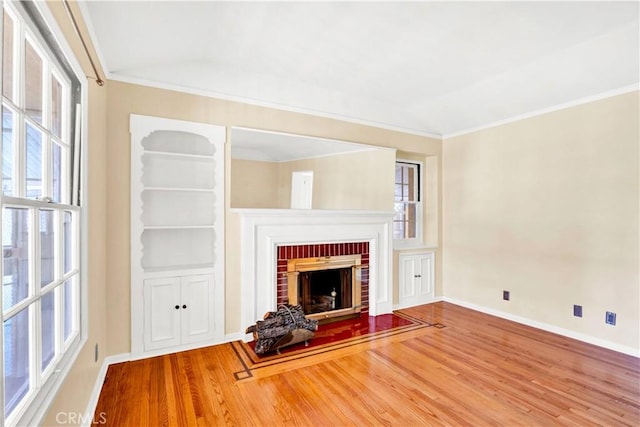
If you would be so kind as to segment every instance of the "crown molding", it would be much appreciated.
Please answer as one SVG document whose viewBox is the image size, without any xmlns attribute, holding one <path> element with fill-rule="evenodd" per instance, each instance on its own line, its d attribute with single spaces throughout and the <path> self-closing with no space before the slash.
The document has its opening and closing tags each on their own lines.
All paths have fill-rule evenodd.
<svg viewBox="0 0 640 427">
<path fill-rule="evenodd" d="M 363 119 L 311 109 L 272 102 L 234 95 L 208 90 L 186 87 L 180 85 L 155 81 L 137 77 L 125 76 L 109 72 L 105 74 L 109 80 L 183 93 L 241 103 L 267 108 L 271 108 L 294 113 L 305 114 L 325 118 L 366 126 L 412 135 L 430 138 L 442 141 L 442 135 L 405 127 L 396 126 L 386 123 Z"/>
</svg>

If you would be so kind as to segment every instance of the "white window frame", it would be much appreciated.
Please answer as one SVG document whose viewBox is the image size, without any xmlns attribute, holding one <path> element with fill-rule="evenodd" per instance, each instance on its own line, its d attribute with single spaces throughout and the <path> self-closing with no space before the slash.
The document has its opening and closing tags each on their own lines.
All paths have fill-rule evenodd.
<svg viewBox="0 0 640 427">
<path fill-rule="evenodd" d="M 416 238 L 406 238 L 398 239 L 394 237 L 393 244 L 395 249 L 406 249 L 415 248 L 423 246 L 424 214 L 424 185 L 425 169 L 424 162 L 414 160 L 397 158 L 395 163 L 396 167 L 399 164 L 407 164 L 416 165 L 418 169 L 417 200 L 414 204 L 416 207 Z M 394 177 L 394 204 L 396 203 L 395 198 L 395 174 Z"/>
<path fill-rule="evenodd" d="M 56 396 L 59 389 L 87 340 L 88 299 L 87 294 L 88 261 L 87 219 L 84 208 L 67 204 L 77 199 L 77 182 L 80 181 L 82 205 L 87 203 L 86 183 L 87 148 L 85 143 L 79 150 L 80 141 L 86 141 L 87 128 L 85 123 L 76 124 L 75 141 L 69 141 L 65 148 L 76 159 L 73 165 L 62 162 L 62 189 L 73 189 L 73 195 L 63 192 L 62 200 L 65 204 L 50 203 L 46 200 L 36 200 L 2 195 L 0 208 L 9 207 L 27 208 L 30 213 L 30 255 L 34 260 L 29 273 L 31 291 L 29 297 L 3 315 L 3 321 L 22 307 L 34 304 L 29 314 L 30 322 L 31 362 L 30 367 L 31 389 L 7 418 L 4 413 L 4 350 L 0 350 L 0 369 L 2 376 L 0 387 L 0 425 L 39 425 Z M 62 288 L 69 277 L 75 277 L 74 289 L 79 294 L 73 302 L 73 331 L 67 340 L 60 336 L 64 332 L 63 328 L 56 328 L 56 348 L 54 356 L 45 370 L 41 373 L 41 358 L 40 337 L 33 337 L 33 329 L 40 321 L 40 296 L 55 287 Z M 53 36 L 59 50 L 80 86 L 79 103 L 76 107 L 75 122 L 86 116 L 88 103 L 87 80 L 81 66 L 75 57 L 46 2 L 31 1 L 30 5 L 40 16 L 41 22 Z M 56 280 L 42 289 L 39 282 L 40 268 L 38 261 L 40 240 L 39 227 L 39 210 L 54 210 L 55 250 L 58 255 Z M 20 3 L 4 0 L 2 10 L 9 9 L 12 19 L 22 21 L 24 36 L 14 40 L 14 48 L 26 38 L 40 54 L 46 52 L 45 57 L 53 57 L 40 34 L 39 26 L 26 17 Z M 65 210 L 73 214 L 74 267 L 64 275 L 62 263 L 63 218 Z M 52 174 L 49 157 L 52 153 L 53 141 L 44 150 L 43 159 L 42 192 L 46 196 L 51 188 Z M 43 83 L 51 92 L 50 71 L 62 85 L 69 84 L 64 77 L 67 73 L 56 71 L 55 66 L 51 69 L 43 68 Z M 24 173 L 20 173 L 13 184 L 14 190 L 23 191 Z M 70 121 L 68 116 L 62 118 L 62 138 L 72 130 L 67 127 Z M 14 153 L 14 168 L 20 167 L 18 162 L 24 162 L 23 155 Z M 14 64 L 14 72 L 24 73 L 22 66 L 23 61 L 19 59 Z M 43 117 L 51 117 L 45 112 L 50 106 L 47 97 L 43 102 Z M 4 342 L 4 328 L 0 328 L 0 347 Z M 63 89 L 63 104 L 70 102 Z M 57 321 L 62 323 L 64 312 L 59 312 Z M 56 292 L 55 301 L 61 299 L 61 292 Z M 24 146 L 24 142 L 19 141 L 17 145 Z M 0 32 L 3 25 L 0 19 Z M 17 153 L 24 149 L 18 147 Z M 71 173 L 71 166 L 76 170 Z"/>
</svg>

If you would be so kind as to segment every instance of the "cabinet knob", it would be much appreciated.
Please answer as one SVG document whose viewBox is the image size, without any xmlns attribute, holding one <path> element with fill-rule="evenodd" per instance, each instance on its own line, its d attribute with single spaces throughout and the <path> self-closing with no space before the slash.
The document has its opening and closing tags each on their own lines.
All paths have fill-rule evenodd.
<svg viewBox="0 0 640 427">
<path fill-rule="evenodd" d="M 185 309 L 187 308 L 187 305 L 183 305 L 182 308 Z"/>
<path fill-rule="evenodd" d="M 415 278 L 419 278 L 422 276 L 420 275 L 414 275 Z"/>
<path fill-rule="evenodd" d="M 175 305 L 175 309 L 177 310 L 181 307 L 179 305 Z"/>
</svg>

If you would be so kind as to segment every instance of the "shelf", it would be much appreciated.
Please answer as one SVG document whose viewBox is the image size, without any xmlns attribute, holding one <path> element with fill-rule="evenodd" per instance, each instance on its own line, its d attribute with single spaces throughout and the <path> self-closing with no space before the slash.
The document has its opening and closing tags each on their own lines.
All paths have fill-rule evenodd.
<svg viewBox="0 0 640 427">
<path fill-rule="evenodd" d="M 214 229 L 214 225 L 158 225 L 154 226 L 144 226 L 143 229 L 146 230 L 178 230 L 201 229 Z"/>
<path fill-rule="evenodd" d="M 143 138 L 141 144 L 144 152 L 174 155 L 173 154 L 183 155 L 183 154 L 195 156 L 213 156 L 215 152 L 215 148 L 210 140 L 206 136 L 187 131 L 173 130 L 161 130 L 159 129 L 152 132 Z"/>
<path fill-rule="evenodd" d="M 174 189 L 213 189 L 216 183 L 214 178 L 215 170 L 215 166 L 212 159 L 199 156 L 194 157 L 190 156 L 181 156 L 169 158 L 165 156 L 144 156 L 142 160 L 142 180 L 143 188 Z"/>
<path fill-rule="evenodd" d="M 142 233 L 141 239 L 142 247 L 142 258 L 141 263 L 144 270 L 169 267 L 174 268 L 179 265 L 203 264 L 214 265 L 214 245 L 215 233 L 212 228 L 203 233 L 203 228 L 186 226 L 188 228 L 176 227 L 169 228 L 163 227 L 155 229 L 145 229 Z"/>
<path fill-rule="evenodd" d="M 148 155 L 162 157 L 172 158 L 195 159 L 203 159 L 213 161 L 214 157 L 213 155 L 194 154 L 186 153 L 173 152 L 161 151 L 145 150 L 142 155 Z"/>
<path fill-rule="evenodd" d="M 170 187 L 145 187 L 143 191 L 164 191 L 169 192 L 167 191 L 184 192 L 212 192 L 216 191 L 212 188 L 200 188 Z"/>
<path fill-rule="evenodd" d="M 182 225 L 185 226 L 206 226 L 212 224 L 215 219 L 215 204 L 211 192 L 198 191 L 194 192 L 180 191 L 142 191 L 142 219 L 145 226 Z"/>
</svg>

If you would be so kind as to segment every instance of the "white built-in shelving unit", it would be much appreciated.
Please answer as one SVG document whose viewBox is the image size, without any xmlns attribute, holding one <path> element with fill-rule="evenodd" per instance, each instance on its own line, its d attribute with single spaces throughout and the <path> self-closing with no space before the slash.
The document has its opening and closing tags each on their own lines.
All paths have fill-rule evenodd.
<svg viewBox="0 0 640 427">
<path fill-rule="evenodd" d="M 131 137 L 131 280 L 132 302 L 132 356 L 137 357 L 181 350 L 222 341 L 224 333 L 224 251 L 224 154 L 226 131 L 225 127 L 132 114 L 130 123 Z"/>
</svg>

